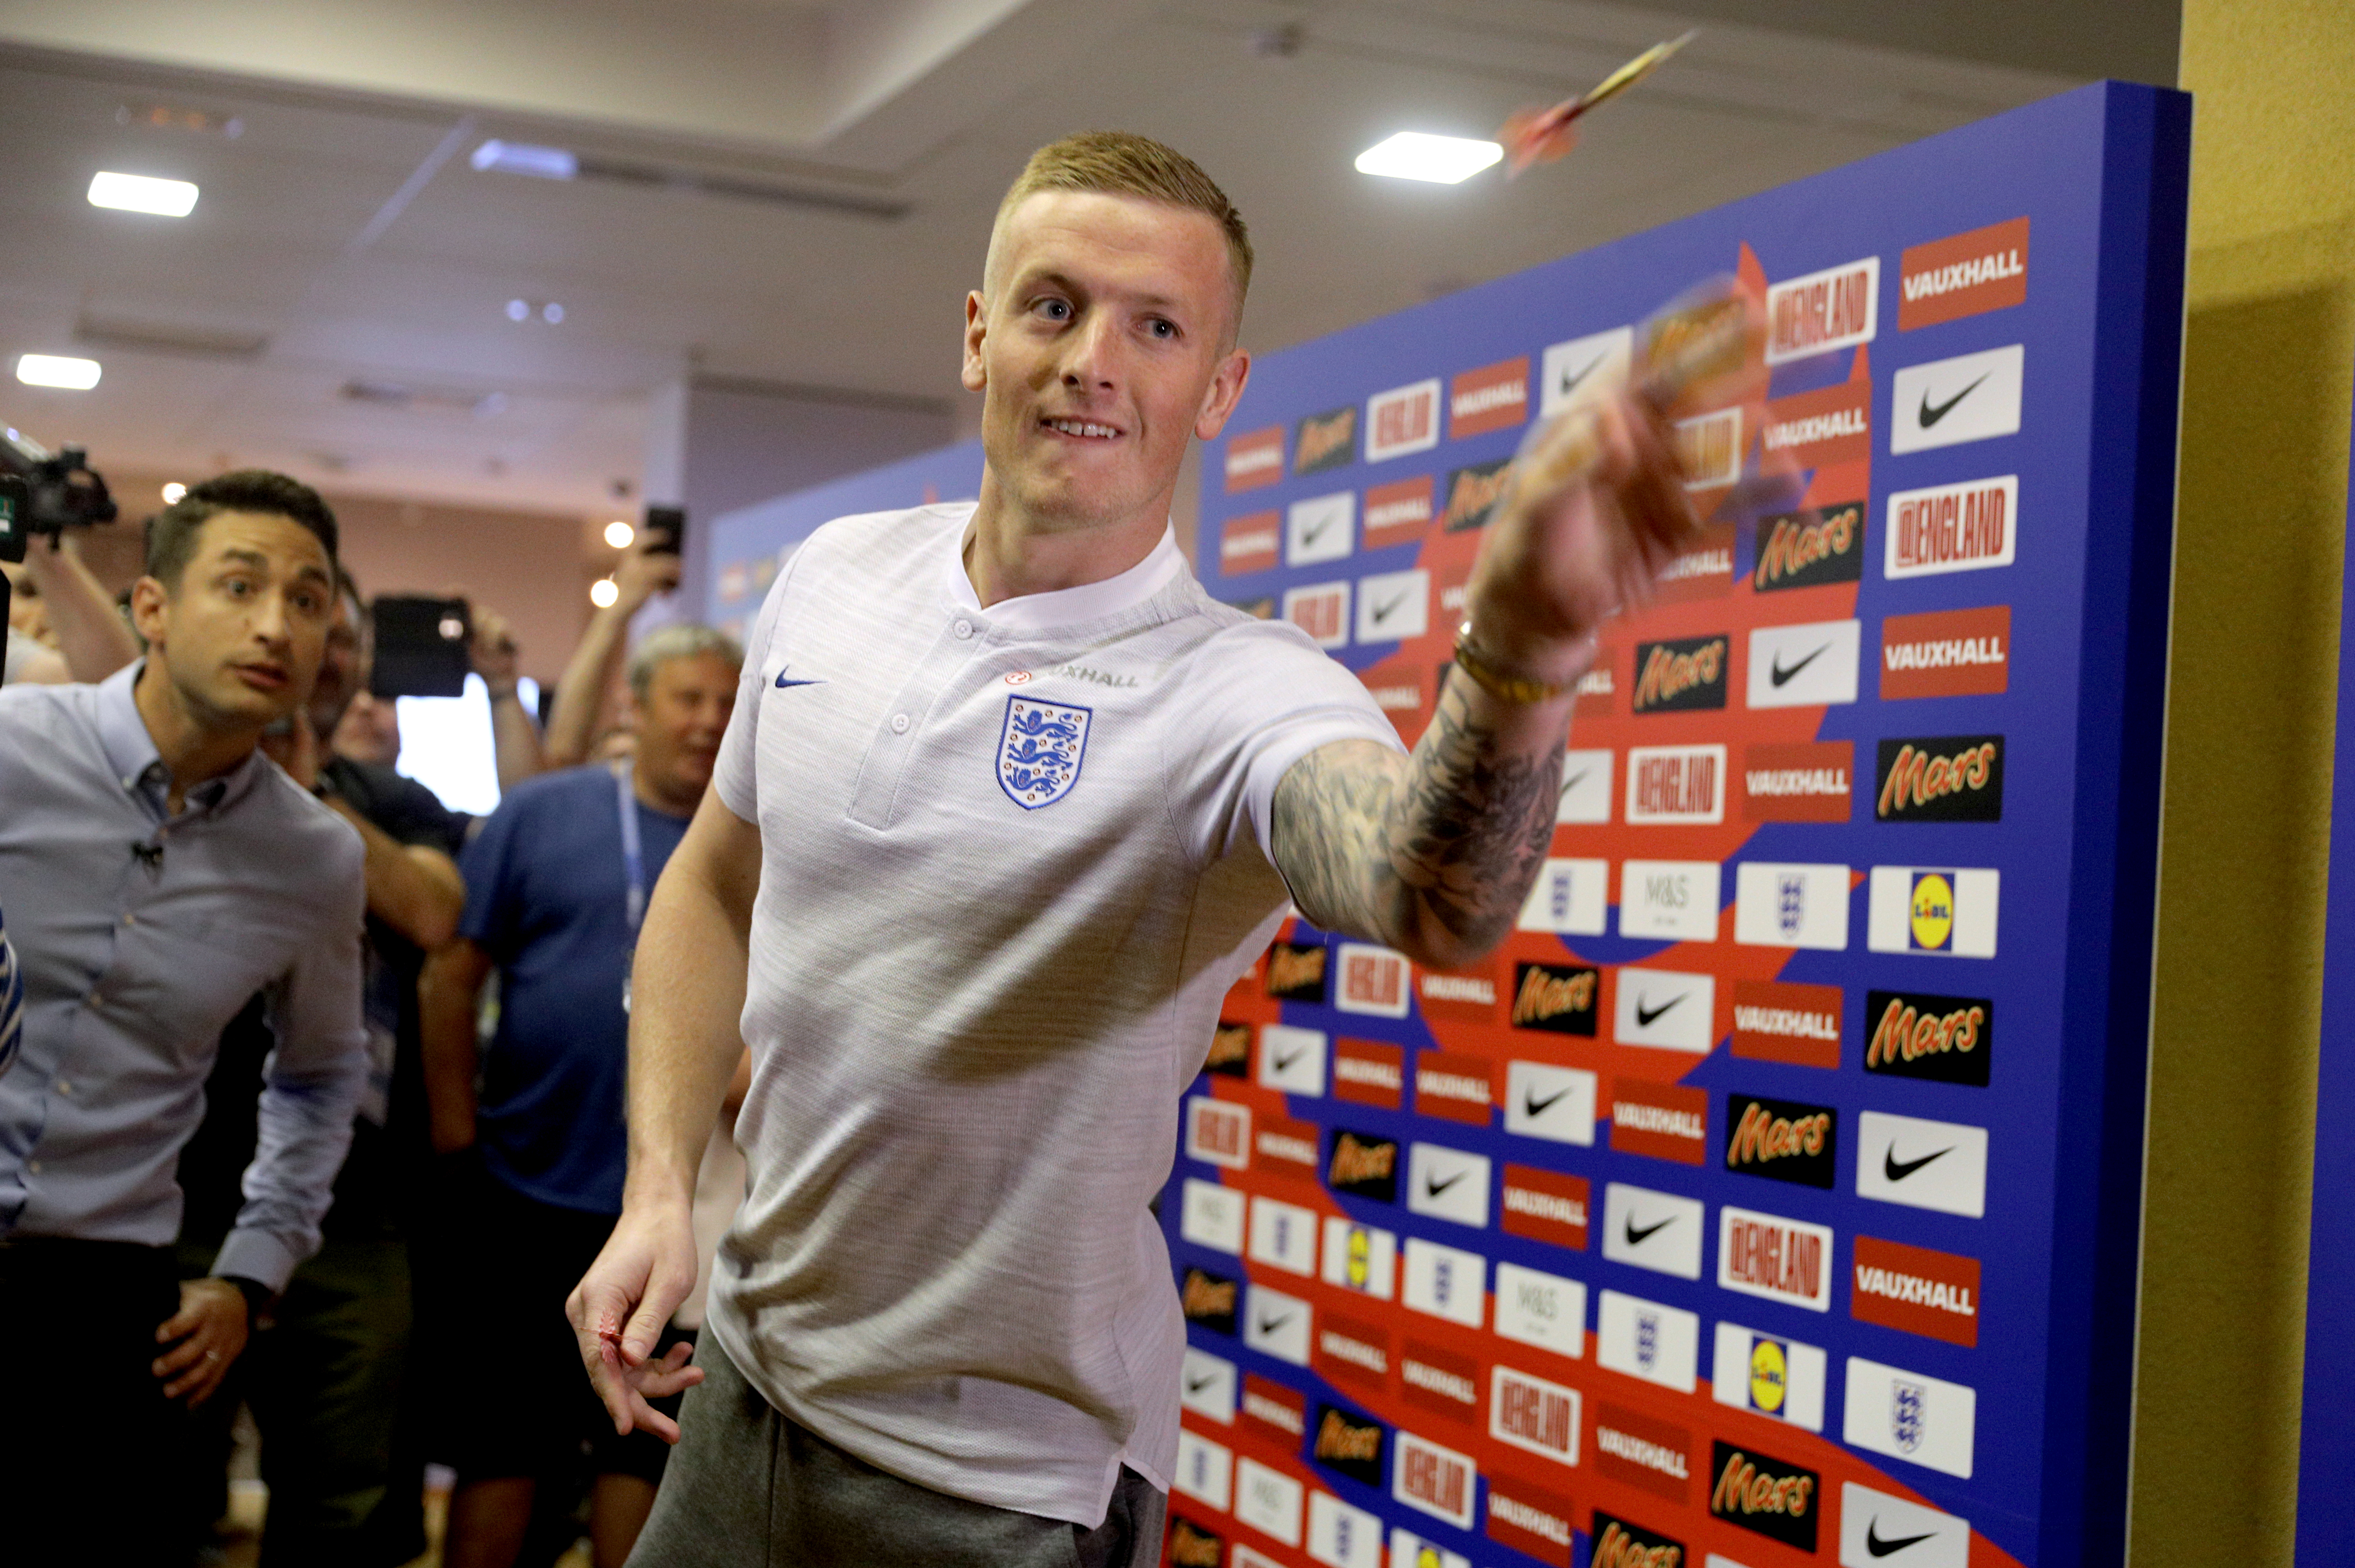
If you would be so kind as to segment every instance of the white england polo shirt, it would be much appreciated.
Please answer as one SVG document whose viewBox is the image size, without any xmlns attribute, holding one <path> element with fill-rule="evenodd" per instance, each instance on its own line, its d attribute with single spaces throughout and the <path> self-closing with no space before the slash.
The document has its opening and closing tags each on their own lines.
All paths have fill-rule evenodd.
<svg viewBox="0 0 2355 1568">
<path fill-rule="evenodd" d="M 1204 1063 L 1223 995 L 1273 935 L 1287 893 L 1266 855 L 1272 793 L 1291 763 L 1330 741 L 1398 739 L 1360 684 L 1289 624 L 1255 620 L 1207 596 L 1168 536 L 1144 562 L 1109 581 L 980 607 L 961 562 L 971 503 L 842 518 L 814 533 L 778 578 L 757 621 L 714 782 L 724 805 L 761 827 L 763 856 L 742 1029 L 755 1065 L 737 1137 L 750 1162 L 749 1195 L 716 1266 L 710 1324 L 730 1355 L 779 1409 L 878 1467 L 944 1493 L 1095 1527 L 1124 1462 L 1167 1488 L 1175 1461 L 1183 1325 L 1162 1237 L 1146 1207 L 1170 1174 L 1180 1093 Z"/>
</svg>

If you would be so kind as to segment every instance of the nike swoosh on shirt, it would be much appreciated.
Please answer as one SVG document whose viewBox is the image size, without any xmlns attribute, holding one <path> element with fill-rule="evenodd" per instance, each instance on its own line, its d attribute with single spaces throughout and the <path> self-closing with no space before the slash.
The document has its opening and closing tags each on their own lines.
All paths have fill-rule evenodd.
<svg viewBox="0 0 2355 1568">
<path fill-rule="evenodd" d="M 1640 995 L 1636 1000 L 1634 1012 L 1637 1028 L 1647 1028 L 1658 1018 L 1689 997 L 1689 993 L 1681 995 L 1657 1008 L 1646 1008 Z"/>
<path fill-rule="evenodd" d="M 1572 1091 L 1568 1086 L 1541 1101 L 1538 1100 L 1533 1090 L 1525 1093 L 1525 1115 L 1533 1119 L 1540 1116 Z"/>
<path fill-rule="evenodd" d="M 1624 1229 L 1626 1244 L 1632 1247 L 1639 1244 L 1651 1235 L 1675 1221 L 1677 1215 L 1673 1215 L 1638 1230 L 1631 1216 L 1625 1221 Z"/>
<path fill-rule="evenodd" d="M 1770 679 L 1773 687 L 1779 688 L 1799 674 L 1811 663 L 1833 645 L 1827 643 L 1786 668 L 1780 661 L 1779 651 L 1773 655 L 1770 663 Z"/>
<path fill-rule="evenodd" d="M 1992 372 L 1986 373 L 1944 402 L 1933 406 L 1925 389 L 1919 410 L 1919 427 L 1925 430 L 1934 425 L 1987 379 Z"/>
<path fill-rule="evenodd" d="M 1874 1557 L 1883 1557 L 1934 1537 L 1934 1531 L 1892 1540 L 1883 1539 L 1877 1535 L 1877 1519 L 1869 1523 L 1866 1544 L 1869 1553 Z"/>
<path fill-rule="evenodd" d="M 780 689 L 794 687 L 826 683 L 823 677 L 790 677 L 784 669 L 781 669 L 775 680 L 775 687 Z"/>
<path fill-rule="evenodd" d="M 1464 1171 L 1459 1171 L 1443 1182 L 1426 1176 L 1426 1196 L 1434 1200 L 1461 1180 L 1471 1172 L 1468 1168 Z"/>
<path fill-rule="evenodd" d="M 1902 1162 L 1896 1160 L 1893 1143 L 1884 1154 L 1884 1177 L 1891 1183 L 1904 1179 L 1922 1168 L 1953 1151 L 1952 1147 L 1915 1159 Z"/>
</svg>

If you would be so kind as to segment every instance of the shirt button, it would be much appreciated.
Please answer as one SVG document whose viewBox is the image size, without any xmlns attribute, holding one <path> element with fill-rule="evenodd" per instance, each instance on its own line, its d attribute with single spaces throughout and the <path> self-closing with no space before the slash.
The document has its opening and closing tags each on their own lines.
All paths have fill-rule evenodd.
<svg viewBox="0 0 2355 1568">
<path fill-rule="evenodd" d="M 59 1079 L 56 1084 L 57 1090 L 62 1094 L 69 1095 L 72 1094 L 72 1085 L 69 1081 Z"/>
<path fill-rule="evenodd" d="M 135 926 L 137 923 L 135 914 L 127 913 L 123 916 L 122 923 L 126 927 Z"/>
<path fill-rule="evenodd" d="M 31 1174 L 39 1174 L 43 1168 L 42 1163 L 38 1158 L 28 1160 L 27 1168 Z"/>
<path fill-rule="evenodd" d="M 890 726 L 895 734 L 905 734 L 911 724 L 909 716 L 903 713 L 892 716 Z"/>
<path fill-rule="evenodd" d="M 961 618 L 955 622 L 953 629 L 956 637 L 962 640 L 970 638 L 974 634 L 975 628 L 969 620 Z"/>
</svg>

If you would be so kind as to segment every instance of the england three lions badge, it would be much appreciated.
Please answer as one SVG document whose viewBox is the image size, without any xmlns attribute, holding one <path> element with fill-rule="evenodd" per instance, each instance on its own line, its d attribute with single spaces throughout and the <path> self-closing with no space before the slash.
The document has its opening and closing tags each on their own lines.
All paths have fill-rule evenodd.
<svg viewBox="0 0 2355 1568">
<path fill-rule="evenodd" d="M 1071 793 L 1080 775 L 1092 716 L 1091 709 L 1050 703 L 1020 696 L 1009 698 L 996 760 L 997 777 L 1007 795 L 1028 811 L 1050 805 Z"/>
</svg>

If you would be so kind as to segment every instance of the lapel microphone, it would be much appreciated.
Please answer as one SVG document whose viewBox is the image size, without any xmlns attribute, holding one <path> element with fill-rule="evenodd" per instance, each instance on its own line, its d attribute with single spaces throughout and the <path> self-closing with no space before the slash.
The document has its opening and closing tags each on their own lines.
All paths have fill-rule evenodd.
<svg viewBox="0 0 2355 1568">
<path fill-rule="evenodd" d="M 129 846 L 131 853 L 151 875 L 160 874 L 165 847 L 160 842 L 134 842 Z"/>
</svg>

